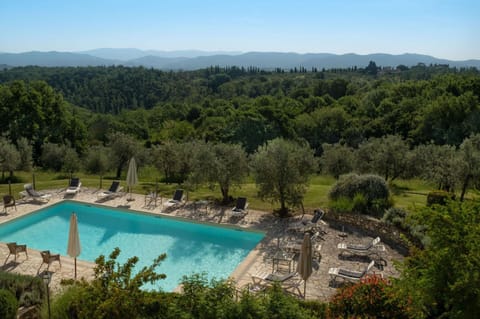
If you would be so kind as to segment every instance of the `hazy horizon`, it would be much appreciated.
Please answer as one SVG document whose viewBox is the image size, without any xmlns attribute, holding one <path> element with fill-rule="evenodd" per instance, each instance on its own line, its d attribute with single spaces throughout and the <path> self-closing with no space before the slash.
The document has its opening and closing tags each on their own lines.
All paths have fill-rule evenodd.
<svg viewBox="0 0 480 319">
<path fill-rule="evenodd" d="M 331 2 L 310 0 L 289 1 L 247 0 L 237 3 L 213 0 L 199 2 L 191 0 L 167 1 L 145 1 L 117 0 L 66 2 L 58 0 L 42 1 L 26 0 L 0 3 L 0 27 L 7 32 L 0 33 L 0 52 L 13 53 L 40 51 L 76 52 L 107 48 L 173 51 L 275 52 L 348 54 L 353 53 L 361 55 L 380 53 L 397 55 L 408 53 L 428 55 L 438 58 L 457 61 L 461 60 L 480 59 L 480 43 L 478 39 L 480 2 L 471 0 L 428 0 L 418 1 L 344 0 Z"/>
<path fill-rule="evenodd" d="M 379 54 L 394 55 L 394 56 L 407 55 L 424 55 L 439 59 L 444 59 L 457 62 L 472 60 L 480 60 L 480 58 L 459 59 L 459 60 L 445 58 L 445 57 L 413 52 L 407 52 L 395 54 L 382 52 L 375 52 L 364 54 L 353 52 L 338 53 L 326 52 L 314 52 L 272 51 L 258 51 L 260 50 L 252 51 L 212 51 L 193 49 L 186 49 L 166 50 L 152 49 L 124 48 L 118 47 L 120 48 L 95 48 L 83 50 L 73 51 L 45 50 L 47 51 L 35 50 L 16 52 L 10 52 L 0 51 L 0 53 L 14 54 L 18 54 L 34 52 L 47 53 L 51 52 L 66 53 L 89 54 L 89 52 L 99 50 L 137 50 L 145 52 L 161 52 L 165 53 L 184 52 L 201 52 L 203 56 L 224 55 L 238 55 L 250 53 L 281 53 L 305 55 L 308 54 L 332 54 L 340 56 L 353 54 L 354 55 L 363 56 Z M 178 55 L 175 55 L 175 57 L 182 57 Z M 96 54 L 91 56 L 97 56 Z"/>
</svg>

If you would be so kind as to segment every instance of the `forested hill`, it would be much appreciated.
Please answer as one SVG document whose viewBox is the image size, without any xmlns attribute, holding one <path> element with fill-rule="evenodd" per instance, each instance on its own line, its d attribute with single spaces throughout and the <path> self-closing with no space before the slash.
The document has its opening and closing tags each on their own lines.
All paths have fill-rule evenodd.
<svg viewBox="0 0 480 319">
<path fill-rule="evenodd" d="M 460 145 L 465 138 L 473 133 L 480 133 L 480 75 L 477 69 L 452 69 L 445 66 L 419 66 L 409 68 L 401 65 L 396 69 L 379 69 L 373 62 L 363 69 L 334 69 L 326 71 L 299 69 L 285 71 L 267 72 L 254 68 L 223 68 L 215 67 L 189 72 L 166 72 L 152 69 L 119 67 L 52 68 L 30 67 L 16 68 L 0 71 L 0 102 L 4 119 L 9 119 L 8 110 L 17 105 L 18 109 L 28 109 L 24 102 L 10 98 L 20 88 L 35 98 L 39 93 L 27 91 L 37 87 L 12 85 L 13 81 L 33 82 L 39 80 L 44 81 L 70 103 L 97 113 L 81 119 L 87 131 L 81 134 L 73 133 L 68 137 L 56 136 L 56 140 L 68 139 L 73 146 L 104 140 L 108 130 L 122 131 L 141 140 L 155 143 L 167 140 L 186 140 L 198 138 L 205 140 L 242 144 L 248 152 L 253 152 L 258 146 L 275 137 L 306 140 L 320 154 L 323 143 L 344 143 L 355 147 L 368 138 L 389 135 L 398 135 L 415 145 L 432 141 L 437 144 Z M 73 139 L 80 137 L 85 140 L 81 143 Z M 32 104 L 31 108 L 39 108 Z"/>
<path fill-rule="evenodd" d="M 213 52 L 191 51 L 174 51 L 168 52 L 132 49 L 101 49 L 81 52 L 44 52 L 36 51 L 17 53 L 0 53 L 0 64 L 5 64 L 12 67 L 17 66 L 70 67 L 89 66 L 112 66 L 116 65 L 149 67 L 165 70 L 196 70 L 215 65 L 223 67 L 233 66 L 246 67 L 253 66 L 265 70 L 272 70 L 276 68 L 287 69 L 296 67 L 315 68 L 324 68 L 328 69 L 335 68 L 360 67 L 367 65 L 369 61 L 374 61 L 381 67 L 395 67 L 399 65 L 414 66 L 420 63 L 429 64 L 443 64 L 452 67 L 473 67 L 480 68 L 480 60 L 473 59 L 460 61 L 442 59 L 427 55 L 408 53 L 398 55 L 379 53 L 361 55 L 352 53 L 344 54 L 318 53 L 308 53 L 302 54 L 291 52 Z"/>
<path fill-rule="evenodd" d="M 322 70 L 299 68 L 294 68 L 288 72 L 278 69 L 272 73 L 254 67 L 246 68 L 231 67 L 227 68 L 213 67 L 196 71 L 180 72 L 168 72 L 140 67 L 32 67 L 19 67 L 0 71 L 0 84 L 15 80 L 33 81 L 38 80 L 44 81 L 61 93 L 66 100 L 73 104 L 95 112 L 116 114 L 125 109 L 150 109 L 160 103 L 197 103 L 206 98 L 220 98 L 225 99 L 240 98 L 256 98 L 260 96 L 303 98 L 328 95 L 336 100 L 342 97 L 355 95 L 358 88 L 368 82 L 378 81 L 399 82 L 409 80 L 428 80 L 442 74 L 479 74 L 477 69 L 452 69 L 442 65 L 428 67 L 424 65 L 413 67 L 400 66 L 395 69 L 381 69 L 373 63 L 365 68 L 357 68 Z"/>
</svg>

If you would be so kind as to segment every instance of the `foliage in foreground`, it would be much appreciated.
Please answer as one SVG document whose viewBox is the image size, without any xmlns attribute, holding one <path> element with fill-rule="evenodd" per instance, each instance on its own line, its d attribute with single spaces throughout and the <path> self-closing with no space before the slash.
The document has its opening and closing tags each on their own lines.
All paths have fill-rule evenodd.
<svg viewBox="0 0 480 319">
<path fill-rule="evenodd" d="M 359 316 L 363 318 L 414 318 L 409 311 L 407 303 L 397 298 L 396 298 L 394 289 L 388 281 L 378 276 L 373 275 L 365 278 L 358 283 L 342 287 L 333 297 L 329 305 L 329 318 L 355 318 Z"/>
<path fill-rule="evenodd" d="M 18 307 L 18 303 L 15 297 L 10 291 L 6 290 L 0 290 L 0 318 L 7 319 L 12 319 L 16 318 L 17 309 Z"/>
<path fill-rule="evenodd" d="M 149 293 L 140 289 L 146 283 L 153 283 L 166 277 L 164 274 L 157 274 L 155 270 L 166 257 L 165 253 L 159 256 L 154 261 L 151 266 L 143 268 L 134 275 L 134 268 L 138 261 L 138 257 L 130 257 L 125 264 L 120 265 L 116 260 L 120 253 L 120 249 L 116 247 L 110 255 L 108 260 L 102 255 L 96 259 L 96 265 L 94 269 L 95 279 L 91 282 L 82 281 L 62 295 L 55 302 L 53 308 L 53 318 L 63 318 L 72 316 L 75 318 L 136 318 L 138 314 L 143 314 L 143 307 Z"/>
<path fill-rule="evenodd" d="M 131 318 L 260 318 L 279 318 L 322 318 L 326 308 L 319 303 L 313 302 L 305 303 L 290 295 L 285 294 L 279 285 L 275 286 L 262 294 L 254 295 L 244 291 L 238 291 L 233 281 L 213 280 L 208 282 L 205 274 L 197 274 L 183 277 L 182 284 L 184 293 L 168 293 L 160 291 L 145 291 L 140 288 L 145 282 L 153 282 L 166 276 L 156 274 L 154 270 L 165 257 L 165 255 L 159 256 L 152 266 L 143 268 L 137 275 L 132 276 L 132 270 L 138 259 L 134 257 L 129 259 L 124 265 L 117 264 L 116 259 L 120 251 L 116 248 L 107 262 L 102 255 L 96 260 L 95 279 L 91 282 L 82 281 L 68 288 L 52 302 L 52 318 Z"/>
<path fill-rule="evenodd" d="M 45 296 L 45 286 L 41 278 L 37 277 L 33 277 L 28 275 L 24 275 L 0 271 L 0 289 L 4 289 L 10 291 L 16 298 L 19 303 L 19 306 L 23 306 L 27 307 L 32 306 L 38 306 L 42 304 Z"/>
<path fill-rule="evenodd" d="M 132 257 L 124 266 L 114 264 L 119 251 L 112 253 L 112 260 L 97 259 L 96 278 L 92 283 L 83 282 L 71 288 L 56 300 L 53 306 L 54 318 L 211 318 L 441 318 L 475 318 L 480 311 L 480 241 L 480 203 L 449 201 L 446 206 L 434 205 L 407 215 L 406 222 L 424 227 L 428 242 L 423 250 L 413 249 L 402 265 L 400 278 L 392 279 L 391 283 L 377 277 L 370 277 L 359 283 L 343 287 L 328 304 L 312 301 L 304 302 L 284 293 L 280 286 L 275 286 L 262 293 L 253 295 L 245 291 L 237 292 L 234 282 L 213 280 L 209 283 L 204 275 L 195 275 L 184 277 L 182 282 L 184 293 L 147 292 L 141 290 L 142 283 L 163 278 L 153 272 L 156 265 L 146 268 L 132 278 L 131 270 L 137 259 Z M 391 212 L 391 220 L 404 217 L 403 212 Z M 159 256 L 158 262 L 166 257 Z"/>
<path fill-rule="evenodd" d="M 412 298 L 412 307 L 416 313 L 429 318 L 475 318 L 480 311 L 480 214 L 480 202 L 469 202 L 449 201 L 446 206 L 436 205 L 424 208 L 412 216 L 416 225 L 424 225 L 429 240 L 424 250 L 414 250 L 411 256 L 406 258 L 403 268 L 402 275 L 396 284 L 399 293 Z"/>
</svg>

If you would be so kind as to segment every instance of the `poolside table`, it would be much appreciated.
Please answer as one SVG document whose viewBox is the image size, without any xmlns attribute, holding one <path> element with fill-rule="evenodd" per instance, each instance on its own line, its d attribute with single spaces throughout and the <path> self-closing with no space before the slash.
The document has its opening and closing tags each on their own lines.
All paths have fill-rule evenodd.
<svg viewBox="0 0 480 319">
<path fill-rule="evenodd" d="M 290 273 L 292 270 L 292 265 L 294 261 L 295 253 L 286 252 L 282 250 L 278 250 L 273 256 L 272 273 L 277 272 L 280 265 L 288 265 L 288 269 Z"/>
</svg>

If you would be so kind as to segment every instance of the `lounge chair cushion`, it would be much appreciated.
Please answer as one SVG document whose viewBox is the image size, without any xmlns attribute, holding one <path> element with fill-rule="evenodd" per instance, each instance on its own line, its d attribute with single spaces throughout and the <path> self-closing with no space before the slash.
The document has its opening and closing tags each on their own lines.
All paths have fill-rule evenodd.
<svg viewBox="0 0 480 319">
<path fill-rule="evenodd" d="M 325 214 L 326 213 L 322 210 L 315 210 L 314 215 L 311 220 L 302 220 L 293 224 L 290 225 L 287 230 L 292 231 L 299 231 L 303 232 L 310 231 L 320 223 L 322 224 L 326 224 L 322 219 Z"/>
<path fill-rule="evenodd" d="M 372 247 L 372 243 L 371 243 L 367 245 L 353 244 L 346 244 L 346 249 L 359 250 L 368 250 Z"/>
<path fill-rule="evenodd" d="M 315 210 L 314 215 L 311 221 L 309 222 L 314 224 L 316 223 L 324 216 L 325 212 L 322 210 Z M 303 222 L 305 225 L 308 224 L 308 221 L 304 222 Z"/>
<path fill-rule="evenodd" d="M 118 181 L 113 181 L 108 191 L 109 192 L 114 193 L 118 191 L 120 184 L 120 182 Z"/>
<path fill-rule="evenodd" d="M 119 192 L 123 189 L 120 185 L 120 182 L 118 181 L 113 181 L 109 189 L 109 190 L 102 192 L 98 194 L 98 197 L 105 199 L 109 199 L 117 196 L 121 196 L 122 194 Z"/>
<path fill-rule="evenodd" d="M 183 196 L 183 190 L 181 189 L 177 189 L 175 192 L 172 200 L 175 201 L 181 202 L 180 201 L 182 200 Z"/>
<path fill-rule="evenodd" d="M 364 245 L 357 244 L 339 243 L 336 248 L 343 250 L 348 250 L 352 252 L 353 253 L 357 252 L 358 253 L 363 253 L 368 252 L 374 250 L 371 248 L 376 248 L 376 247 L 380 241 L 380 237 L 376 237 L 376 238 L 369 243 L 370 244 Z"/>
<path fill-rule="evenodd" d="M 265 278 L 265 280 L 276 281 L 284 282 L 285 281 L 295 276 L 297 274 L 294 272 L 289 272 L 291 273 L 284 274 L 282 275 L 274 273 L 268 274 Z"/>
<path fill-rule="evenodd" d="M 360 278 L 362 277 L 364 273 L 362 272 L 353 271 L 341 268 L 340 268 L 338 272 L 338 275 L 354 278 Z"/>
</svg>

